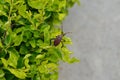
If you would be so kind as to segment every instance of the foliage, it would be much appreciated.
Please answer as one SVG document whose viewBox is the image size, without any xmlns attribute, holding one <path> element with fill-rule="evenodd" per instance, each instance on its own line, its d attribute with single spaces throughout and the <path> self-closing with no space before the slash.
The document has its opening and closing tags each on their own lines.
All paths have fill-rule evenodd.
<svg viewBox="0 0 120 80">
<path fill-rule="evenodd" d="M 68 11 L 69 7 L 73 6 L 75 2 L 78 2 L 78 0 L 0 0 L 0 80 L 57 80 L 58 76 L 58 71 L 59 61 L 63 61 L 65 62 L 72 63 L 78 61 L 76 58 L 70 58 L 71 53 L 66 46 L 67 44 L 71 44 L 72 43 L 69 37 L 64 36 L 63 38 L 64 42 L 59 44 L 58 46 L 54 46 L 54 44 L 49 44 L 51 43 L 50 41 L 62 32 L 60 28 L 55 27 L 56 25 L 60 25 L 61 23 L 68 13 Z M 65 45 L 63 47 L 62 43 L 63 44 Z"/>
</svg>

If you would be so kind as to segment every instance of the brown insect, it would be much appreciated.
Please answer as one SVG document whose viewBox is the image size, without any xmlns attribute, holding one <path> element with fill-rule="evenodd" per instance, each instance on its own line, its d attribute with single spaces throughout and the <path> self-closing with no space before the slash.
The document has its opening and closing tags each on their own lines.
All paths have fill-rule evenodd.
<svg viewBox="0 0 120 80">
<path fill-rule="evenodd" d="M 53 39 L 54 41 L 54 46 L 55 46 L 59 45 L 62 40 L 63 36 L 64 36 L 68 33 L 69 33 L 71 32 L 63 33 L 63 24 L 61 27 L 62 31 L 60 35 L 56 36 L 57 37 Z"/>
</svg>

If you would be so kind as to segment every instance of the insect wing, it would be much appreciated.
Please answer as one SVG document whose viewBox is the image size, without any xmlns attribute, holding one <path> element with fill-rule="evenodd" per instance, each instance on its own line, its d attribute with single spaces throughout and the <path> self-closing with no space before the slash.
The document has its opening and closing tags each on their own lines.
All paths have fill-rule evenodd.
<svg viewBox="0 0 120 80">
<path fill-rule="evenodd" d="M 59 45 L 62 39 L 62 36 L 60 35 L 56 37 L 54 41 L 54 45 L 56 46 Z"/>
</svg>

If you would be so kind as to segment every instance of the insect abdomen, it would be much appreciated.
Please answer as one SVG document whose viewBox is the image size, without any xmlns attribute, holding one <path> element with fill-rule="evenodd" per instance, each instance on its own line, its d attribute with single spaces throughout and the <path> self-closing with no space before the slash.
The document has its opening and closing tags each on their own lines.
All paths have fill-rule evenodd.
<svg viewBox="0 0 120 80">
<path fill-rule="evenodd" d="M 55 46 L 59 45 L 62 39 L 62 36 L 60 35 L 56 37 L 54 41 L 54 46 Z"/>
</svg>

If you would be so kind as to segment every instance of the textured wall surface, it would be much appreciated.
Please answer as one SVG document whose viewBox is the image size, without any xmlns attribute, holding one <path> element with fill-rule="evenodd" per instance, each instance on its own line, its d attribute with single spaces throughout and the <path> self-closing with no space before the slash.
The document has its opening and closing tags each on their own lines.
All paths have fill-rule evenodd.
<svg viewBox="0 0 120 80">
<path fill-rule="evenodd" d="M 72 32 L 72 34 L 68 34 L 72 39 L 73 41 L 73 45 L 69 48 L 76 54 L 73 56 L 77 56 L 81 61 L 80 63 L 76 63 L 71 65 L 65 64 L 61 64 L 60 69 L 61 67 L 60 74 L 60 79 L 58 80 L 120 80 L 120 0 L 81 0 L 81 6 L 79 6 L 75 5 L 71 10 L 70 8 L 70 13 L 66 20 L 64 22 L 64 32 Z"/>
</svg>

